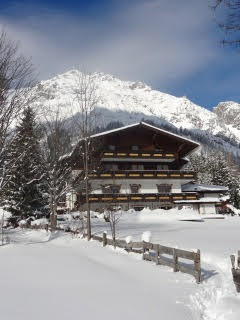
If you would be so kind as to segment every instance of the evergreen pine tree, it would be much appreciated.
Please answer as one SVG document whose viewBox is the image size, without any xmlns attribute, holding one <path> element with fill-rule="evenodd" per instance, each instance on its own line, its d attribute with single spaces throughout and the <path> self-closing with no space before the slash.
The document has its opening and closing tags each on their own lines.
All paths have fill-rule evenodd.
<svg viewBox="0 0 240 320">
<path fill-rule="evenodd" d="M 197 153 L 190 156 L 190 162 L 187 166 L 186 168 L 190 170 L 195 170 L 193 171 L 197 172 L 197 182 L 200 183 L 207 184 L 211 184 L 212 182 L 212 177 L 210 171 L 211 165 L 211 161 L 212 159 L 210 155 L 205 152 L 201 151 L 199 154 Z"/>
<path fill-rule="evenodd" d="M 230 166 L 227 161 L 226 157 L 222 154 L 218 154 L 215 158 L 215 160 L 211 167 L 212 179 L 212 183 L 216 185 L 220 185 L 225 186 L 229 188 L 230 202 L 233 206 L 238 206 L 238 191 L 237 193 L 238 186 L 237 182 L 233 174 Z"/>
<path fill-rule="evenodd" d="M 237 208 L 240 208 L 240 178 L 238 172 L 240 171 L 229 157 L 229 155 L 218 152 L 205 148 L 199 153 L 194 154 L 190 156 L 190 162 L 187 167 L 192 170 L 196 171 L 198 176 L 198 183 L 212 184 L 217 185 L 225 186 L 229 188 L 230 202 L 233 205 Z"/>
<path fill-rule="evenodd" d="M 16 127 L 16 134 L 10 146 L 10 149 L 7 161 L 8 181 L 5 188 L 5 207 L 17 218 L 23 218 L 42 213 L 45 205 L 44 192 L 44 175 L 42 171 L 40 149 L 37 134 L 34 111 L 28 106 L 24 111 L 20 124 Z"/>
</svg>

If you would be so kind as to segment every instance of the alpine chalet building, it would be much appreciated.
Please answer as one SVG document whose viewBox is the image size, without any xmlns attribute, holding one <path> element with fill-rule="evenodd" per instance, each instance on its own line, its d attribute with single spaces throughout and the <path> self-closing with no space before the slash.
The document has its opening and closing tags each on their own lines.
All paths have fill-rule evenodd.
<svg viewBox="0 0 240 320">
<path fill-rule="evenodd" d="M 175 207 L 189 206 L 201 213 L 216 213 L 216 208 L 222 205 L 221 198 L 229 189 L 221 186 L 213 186 L 196 184 L 196 172 L 183 169 L 188 162 L 187 157 L 200 145 L 196 142 L 145 123 L 138 123 L 90 136 L 90 144 L 95 146 L 91 152 L 90 157 L 89 182 L 89 202 L 92 210 L 102 211 L 109 206 L 120 206 L 125 210 L 132 208 L 140 211 L 143 207 L 168 209 Z M 81 161 L 81 140 L 71 155 L 73 160 L 72 169 L 73 174 L 76 178 L 72 190 L 67 195 L 67 207 L 71 209 L 80 208 L 84 209 L 86 200 L 85 187 L 83 180 L 83 165 Z"/>
</svg>

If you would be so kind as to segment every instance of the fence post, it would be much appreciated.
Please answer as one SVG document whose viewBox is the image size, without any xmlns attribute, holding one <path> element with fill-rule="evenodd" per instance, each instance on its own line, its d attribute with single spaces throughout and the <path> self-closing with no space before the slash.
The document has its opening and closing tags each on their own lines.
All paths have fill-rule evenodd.
<svg viewBox="0 0 240 320">
<path fill-rule="evenodd" d="M 234 268 L 235 270 L 235 255 L 230 255 L 231 262 L 233 270 Z"/>
<path fill-rule="evenodd" d="M 132 241 L 125 246 L 127 246 L 127 250 L 128 254 L 130 252 L 132 252 L 133 245 Z"/>
<path fill-rule="evenodd" d="M 236 259 L 235 259 L 235 255 L 231 255 L 230 257 L 232 266 L 232 271 L 233 281 L 235 285 L 236 289 L 236 290 L 239 294 L 240 290 L 240 251 L 238 251 Z M 235 262 L 236 260 L 236 265 L 235 267 Z"/>
<path fill-rule="evenodd" d="M 175 248 L 173 248 L 173 271 L 175 272 L 179 271 L 178 268 L 178 258 L 177 253 Z"/>
<path fill-rule="evenodd" d="M 143 252 L 142 259 L 145 260 L 145 257 L 144 257 L 146 249 L 145 246 L 145 242 L 144 241 L 142 242 Z"/>
<path fill-rule="evenodd" d="M 107 236 L 106 232 L 103 232 L 103 246 L 104 248 L 107 244 Z"/>
<path fill-rule="evenodd" d="M 133 241 L 131 241 L 131 247 L 130 248 L 132 253 L 133 249 Z"/>
<path fill-rule="evenodd" d="M 157 266 L 159 263 L 159 257 L 158 259 L 159 255 L 159 244 L 156 245 L 155 254 L 155 260 Z"/>
<path fill-rule="evenodd" d="M 195 255 L 194 265 L 195 273 L 196 282 L 199 284 L 201 281 L 201 267 L 200 254 L 200 250 L 198 249 L 196 254 Z"/>
<path fill-rule="evenodd" d="M 238 250 L 238 254 L 237 263 L 237 267 L 240 268 L 240 250 Z"/>
</svg>

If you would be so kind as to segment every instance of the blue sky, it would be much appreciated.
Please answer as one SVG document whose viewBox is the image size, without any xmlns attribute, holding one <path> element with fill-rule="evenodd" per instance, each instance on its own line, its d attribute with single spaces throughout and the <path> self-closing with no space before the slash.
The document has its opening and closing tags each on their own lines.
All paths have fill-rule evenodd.
<svg viewBox="0 0 240 320">
<path fill-rule="evenodd" d="M 124 80 L 139 80 L 150 84 L 153 88 L 179 96 L 186 96 L 196 103 L 210 109 L 221 101 L 231 100 L 240 102 L 240 52 L 231 48 L 223 48 L 219 43 L 224 35 L 218 30 L 213 14 L 209 8 L 210 0 L 111 0 L 75 1 L 71 0 L 53 1 L 15 1 L 7 0 L 0 2 L 0 23 L 8 32 L 12 38 L 20 41 L 21 49 L 24 54 L 31 57 L 39 75 L 39 79 L 47 79 L 58 73 L 62 73 L 70 69 L 83 67 L 91 71 L 101 71 L 112 74 Z"/>
</svg>

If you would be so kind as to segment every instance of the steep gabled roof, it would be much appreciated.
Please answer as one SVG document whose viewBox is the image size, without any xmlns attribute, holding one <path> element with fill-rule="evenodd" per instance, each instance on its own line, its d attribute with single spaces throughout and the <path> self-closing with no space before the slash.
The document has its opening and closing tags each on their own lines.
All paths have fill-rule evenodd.
<svg viewBox="0 0 240 320">
<path fill-rule="evenodd" d="M 169 131 L 156 127 L 144 122 L 138 122 L 140 123 L 136 123 L 118 128 L 92 135 L 90 138 L 94 138 L 107 135 L 110 134 L 121 131 L 126 130 L 130 128 L 141 126 L 147 128 L 151 129 L 159 133 L 163 133 L 177 138 L 178 140 L 182 140 L 182 142 L 189 142 L 194 145 L 195 145 L 195 148 L 199 146 L 200 145 L 196 142 L 192 140 L 173 133 Z"/>
<path fill-rule="evenodd" d="M 147 129 L 158 134 L 161 134 L 173 139 L 175 139 L 178 144 L 182 144 L 186 146 L 181 150 L 181 157 L 183 157 L 190 153 L 199 146 L 199 144 L 191 139 L 185 138 L 179 135 L 172 133 L 169 131 L 156 127 L 144 122 L 138 122 L 140 123 L 136 123 L 118 128 L 91 135 L 89 139 L 97 139 L 99 138 L 108 136 L 112 134 L 114 135 L 116 133 L 125 131 L 130 130 L 133 128 L 142 128 Z M 84 141 L 84 138 L 78 140 L 73 149 L 71 153 L 63 157 L 64 158 L 68 158 L 72 156 L 76 151 L 78 146 Z"/>
</svg>

